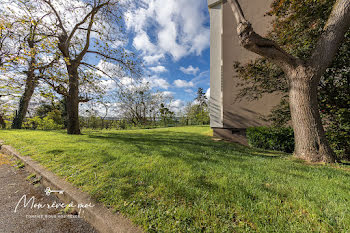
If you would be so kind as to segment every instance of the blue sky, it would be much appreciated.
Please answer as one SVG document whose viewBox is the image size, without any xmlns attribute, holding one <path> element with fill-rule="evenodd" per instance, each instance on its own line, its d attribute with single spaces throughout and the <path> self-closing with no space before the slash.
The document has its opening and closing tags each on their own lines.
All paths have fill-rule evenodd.
<svg viewBox="0 0 350 233">
<path fill-rule="evenodd" d="M 125 13 L 126 23 L 126 27 L 128 34 L 128 47 L 132 47 L 141 57 L 146 67 L 145 74 L 155 90 L 166 91 L 172 94 L 178 105 L 184 104 L 194 99 L 196 91 L 201 86 L 206 92 L 209 87 L 209 68 L 210 64 L 209 43 L 209 16 L 206 0 L 143 0 L 132 7 L 129 11 Z"/>
<path fill-rule="evenodd" d="M 194 100 L 198 88 L 202 87 L 206 93 L 209 88 L 209 70 L 210 64 L 209 43 L 210 39 L 209 26 L 209 15 L 207 5 L 207 0 L 121 0 L 128 5 L 127 9 L 121 11 L 124 16 L 125 21 L 126 41 L 120 43 L 112 44 L 116 47 L 121 46 L 129 50 L 135 51 L 143 61 L 145 68 L 143 76 L 143 80 L 149 82 L 154 90 L 165 92 L 168 96 L 172 96 L 174 100 L 172 101 L 171 106 L 174 111 L 181 110 L 186 103 Z M 87 8 L 81 8 L 80 6 L 84 5 L 84 0 L 55 0 L 54 2 L 61 16 L 65 18 L 64 23 L 66 28 L 71 29 L 75 22 L 81 22 L 81 18 L 86 12 Z M 84 59 L 107 72 L 108 68 L 119 68 L 114 64 L 105 62 L 97 58 L 93 55 L 88 55 Z M 22 8 L 15 4 L 7 6 L 18 14 L 25 14 Z M 104 79 L 102 83 L 106 85 L 108 89 L 113 88 L 113 84 Z M 44 6 L 43 9 L 38 8 L 38 15 L 46 13 L 46 9 Z M 78 9 L 74 11 L 67 11 L 74 4 Z M 97 30 L 103 24 L 96 24 Z M 52 18 L 47 18 L 50 25 Z M 129 77 L 121 77 L 121 79 L 126 78 L 126 82 Z M 94 40 L 98 40 L 93 36 Z"/>
</svg>

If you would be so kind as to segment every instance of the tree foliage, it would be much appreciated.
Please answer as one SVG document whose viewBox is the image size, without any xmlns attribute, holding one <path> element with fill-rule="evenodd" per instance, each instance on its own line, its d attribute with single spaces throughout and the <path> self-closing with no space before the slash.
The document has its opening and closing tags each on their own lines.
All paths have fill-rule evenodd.
<svg viewBox="0 0 350 233">
<path fill-rule="evenodd" d="M 192 103 L 188 103 L 188 104 L 185 109 L 185 114 L 186 120 L 188 123 L 186 124 L 195 125 L 204 125 L 209 124 L 210 121 L 208 104 L 208 100 L 204 93 L 202 88 L 198 88 L 196 97 Z"/>
</svg>

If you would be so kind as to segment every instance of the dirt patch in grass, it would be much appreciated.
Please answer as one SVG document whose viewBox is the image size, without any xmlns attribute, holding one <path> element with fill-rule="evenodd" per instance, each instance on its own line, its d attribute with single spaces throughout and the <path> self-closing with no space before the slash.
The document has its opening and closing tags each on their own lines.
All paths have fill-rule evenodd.
<svg viewBox="0 0 350 233">
<path fill-rule="evenodd" d="M 11 162 L 7 156 L 3 154 L 0 153 L 0 166 L 6 164 L 11 164 Z"/>
</svg>

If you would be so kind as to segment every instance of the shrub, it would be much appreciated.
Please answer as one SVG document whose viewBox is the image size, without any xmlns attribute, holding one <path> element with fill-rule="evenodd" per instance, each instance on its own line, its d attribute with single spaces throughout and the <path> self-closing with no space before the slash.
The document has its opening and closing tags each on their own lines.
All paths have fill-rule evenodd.
<svg viewBox="0 0 350 233">
<path fill-rule="evenodd" d="M 336 154 L 339 159 L 343 159 L 350 160 L 350 124 L 349 115 L 350 111 L 348 111 L 348 113 L 347 117 L 343 116 L 343 118 L 339 117 L 339 119 L 343 119 L 343 121 L 337 122 L 331 122 L 327 129 L 326 135 L 331 147 L 332 147 Z"/>
<path fill-rule="evenodd" d="M 63 123 L 62 114 L 60 110 L 55 109 L 53 110 L 47 114 L 47 118 L 50 119 L 52 119 L 56 125 L 63 125 Z"/>
<path fill-rule="evenodd" d="M 38 116 L 36 116 L 32 118 L 27 118 L 27 121 L 23 122 L 23 123 L 22 127 L 28 129 L 37 129 L 41 123 L 42 121 L 42 119 Z"/>
<path fill-rule="evenodd" d="M 49 130 L 62 129 L 63 127 L 63 125 L 58 124 L 53 120 L 55 119 L 52 119 L 48 116 L 43 118 L 39 125 L 39 129 L 45 130 Z"/>
<path fill-rule="evenodd" d="M 276 127 L 252 127 L 247 129 L 247 135 L 248 141 L 250 146 L 264 149 L 280 151 L 291 153 L 294 151 L 294 134 L 292 128 Z"/>
<path fill-rule="evenodd" d="M 51 114 L 41 119 L 39 116 L 36 116 L 27 120 L 27 122 L 23 123 L 23 127 L 25 128 L 38 129 L 45 130 L 49 130 L 62 129 L 64 126 L 61 124 L 57 124 L 54 119 L 51 118 L 54 116 L 55 116 L 55 114 Z"/>
</svg>

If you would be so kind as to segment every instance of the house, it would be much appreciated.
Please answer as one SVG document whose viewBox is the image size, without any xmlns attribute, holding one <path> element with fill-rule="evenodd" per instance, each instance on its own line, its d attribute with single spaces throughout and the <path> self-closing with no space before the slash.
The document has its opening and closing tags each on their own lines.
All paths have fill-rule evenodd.
<svg viewBox="0 0 350 233">
<path fill-rule="evenodd" d="M 246 100 L 238 101 L 234 101 L 239 89 L 236 85 L 238 81 L 233 68 L 233 64 L 237 61 L 241 63 L 247 62 L 258 57 L 256 54 L 248 51 L 239 45 L 236 29 L 237 27 L 230 5 L 226 0 L 208 0 L 208 4 L 210 17 L 210 81 L 210 106 L 211 126 L 214 132 L 214 136 L 224 138 L 244 144 L 248 144 L 244 133 L 247 127 L 258 126 L 269 124 L 261 119 L 261 115 L 267 115 L 271 110 L 273 106 L 277 105 L 280 101 L 280 97 L 273 94 L 263 96 L 260 100 L 251 102 Z M 270 8 L 271 0 L 239 0 L 246 17 L 251 23 L 257 33 L 264 35 L 269 30 L 271 17 L 265 15 Z"/>
</svg>

